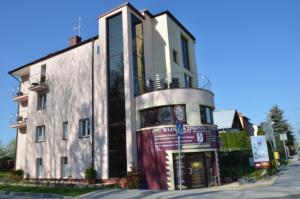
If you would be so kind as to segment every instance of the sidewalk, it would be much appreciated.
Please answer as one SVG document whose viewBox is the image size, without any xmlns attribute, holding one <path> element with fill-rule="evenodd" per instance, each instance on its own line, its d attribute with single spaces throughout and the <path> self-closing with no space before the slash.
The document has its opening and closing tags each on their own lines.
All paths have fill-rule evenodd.
<svg viewBox="0 0 300 199">
<path fill-rule="evenodd" d="M 249 189 L 259 187 L 263 187 L 272 185 L 277 181 L 278 176 L 273 176 L 269 178 L 256 181 L 255 183 L 241 184 L 237 182 L 232 183 L 216 187 L 205 188 L 197 189 L 193 189 L 178 191 L 179 190 L 171 191 L 149 190 L 136 190 L 138 189 L 133 190 L 121 189 L 103 190 L 97 191 L 90 193 L 77 197 L 77 199 L 84 199 L 109 198 L 135 199 L 142 198 L 152 199 L 159 198 L 167 198 L 175 196 L 182 197 L 186 194 L 197 193 L 207 193 L 223 191 L 240 190 L 245 189 Z"/>
</svg>

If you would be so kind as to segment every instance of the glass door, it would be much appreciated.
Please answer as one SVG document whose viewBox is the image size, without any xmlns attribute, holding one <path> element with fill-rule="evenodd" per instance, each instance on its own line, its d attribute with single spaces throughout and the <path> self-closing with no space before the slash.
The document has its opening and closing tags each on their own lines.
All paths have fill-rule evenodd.
<svg viewBox="0 0 300 199">
<path fill-rule="evenodd" d="M 187 161 L 188 167 L 188 177 L 187 175 L 188 181 L 188 187 L 191 188 L 197 188 L 206 187 L 206 183 L 204 158 L 203 153 L 196 153 L 194 154 L 192 153 L 188 155 L 188 163 Z"/>
</svg>

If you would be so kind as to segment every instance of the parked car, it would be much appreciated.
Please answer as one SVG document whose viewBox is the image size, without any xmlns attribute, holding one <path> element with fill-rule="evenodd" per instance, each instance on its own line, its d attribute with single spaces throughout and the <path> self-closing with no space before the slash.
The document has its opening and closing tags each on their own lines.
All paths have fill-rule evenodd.
<svg viewBox="0 0 300 199">
<path fill-rule="evenodd" d="M 300 150 L 298 153 L 298 159 L 300 162 Z"/>
</svg>

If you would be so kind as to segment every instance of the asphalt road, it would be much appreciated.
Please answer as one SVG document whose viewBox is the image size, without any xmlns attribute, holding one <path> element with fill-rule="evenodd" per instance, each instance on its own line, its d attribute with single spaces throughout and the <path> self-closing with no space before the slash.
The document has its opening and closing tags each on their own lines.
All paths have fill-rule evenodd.
<svg viewBox="0 0 300 199">
<path fill-rule="evenodd" d="M 295 157 L 291 163 L 284 169 L 279 173 L 279 176 L 273 185 L 265 186 L 260 185 L 255 187 L 247 188 L 240 187 L 227 189 L 228 190 L 204 189 L 199 189 L 179 191 L 165 191 L 131 190 L 113 190 L 101 191 L 90 194 L 80 198 L 95 199 L 100 198 L 105 199 L 109 199 L 113 198 L 120 199 L 178 199 L 182 198 L 187 199 L 243 199 L 300 199 L 300 163 Z"/>
<path fill-rule="evenodd" d="M 162 191 L 140 190 L 121 190 L 119 189 L 103 190 L 91 193 L 87 195 L 80 197 L 80 199 L 99 199 L 97 198 L 106 199 L 178 199 L 182 198 L 187 199 L 251 199 L 300 199 L 300 163 L 295 157 L 291 163 L 284 169 L 279 173 L 279 176 L 273 185 L 266 186 L 258 185 L 250 188 L 246 188 L 242 186 L 234 188 L 216 189 L 211 188 L 203 189 L 198 189 L 179 191 Z M 5 198 L 14 198 L 18 199 L 33 198 L 39 198 L 41 197 L 27 196 L 16 196 L 0 195 L 0 199 Z"/>
</svg>

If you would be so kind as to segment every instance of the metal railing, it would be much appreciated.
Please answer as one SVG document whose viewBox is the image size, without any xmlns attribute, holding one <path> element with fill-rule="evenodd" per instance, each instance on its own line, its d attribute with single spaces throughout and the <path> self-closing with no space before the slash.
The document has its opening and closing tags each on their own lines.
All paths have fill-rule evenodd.
<svg viewBox="0 0 300 199">
<path fill-rule="evenodd" d="M 42 75 L 41 73 L 35 73 L 37 74 L 30 75 L 29 82 L 29 87 L 34 87 L 40 85 L 48 85 L 48 78 L 47 80 L 46 75 Z"/>
<path fill-rule="evenodd" d="M 10 115 L 9 118 L 10 125 L 14 125 L 23 123 L 27 123 L 28 116 L 28 112 L 29 111 L 25 110 L 18 113 L 15 113 Z"/>
<path fill-rule="evenodd" d="M 25 83 L 22 83 L 21 86 L 17 86 L 13 87 L 11 92 L 12 98 L 21 97 L 19 96 L 27 95 L 28 93 L 29 82 Z"/>
<path fill-rule="evenodd" d="M 211 91 L 211 83 L 209 79 L 205 75 L 201 74 L 196 74 L 190 75 L 183 73 L 174 73 L 170 74 L 158 74 L 150 76 L 145 79 L 140 77 L 135 77 L 135 94 L 138 95 L 149 92 L 158 90 L 162 90 L 180 88 L 198 88 L 207 90 Z"/>
</svg>

